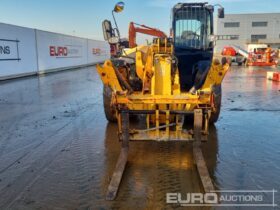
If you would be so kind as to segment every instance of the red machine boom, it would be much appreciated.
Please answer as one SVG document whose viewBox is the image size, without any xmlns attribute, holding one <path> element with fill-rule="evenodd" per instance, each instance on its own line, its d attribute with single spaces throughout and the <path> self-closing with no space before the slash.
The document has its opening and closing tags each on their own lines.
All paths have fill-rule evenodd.
<svg viewBox="0 0 280 210">
<path fill-rule="evenodd" d="M 167 36 L 166 34 L 158 29 L 149 27 L 144 25 L 133 23 L 135 22 L 130 22 L 129 27 L 129 47 L 132 48 L 136 47 L 137 46 L 136 41 L 136 32 L 149 35 L 157 37 L 166 38 Z M 135 25 L 139 26 L 140 27 L 135 27 Z"/>
</svg>

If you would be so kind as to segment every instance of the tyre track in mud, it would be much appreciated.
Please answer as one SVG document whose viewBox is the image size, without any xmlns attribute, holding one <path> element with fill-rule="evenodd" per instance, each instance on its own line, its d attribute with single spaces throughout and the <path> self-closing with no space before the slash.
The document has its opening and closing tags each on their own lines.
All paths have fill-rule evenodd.
<svg viewBox="0 0 280 210">
<path fill-rule="evenodd" d="M 166 193 L 177 193 L 182 192 L 181 186 L 182 182 L 178 168 L 171 168 L 176 166 L 180 161 L 180 157 L 176 156 L 181 153 L 180 149 L 176 143 L 171 144 L 168 142 L 166 143 L 160 143 L 158 146 L 156 161 L 156 170 L 157 168 L 156 182 L 154 187 L 156 191 L 154 199 L 153 205 L 159 209 L 176 209 L 179 207 L 176 205 L 166 205 Z M 184 178 L 188 178 L 186 173 Z"/>
<path fill-rule="evenodd" d="M 95 127 L 92 122 L 100 120 L 96 116 L 98 112 L 100 118 L 100 112 L 95 111 L 101 106 L 101 95 L 97 97 L 95 95 L 89 94 L 88 87 L 82 90 L 84 95 L 78 95 L 78 99 L 74 105 L 74 111 L 79 112 L 79 116 L 73 115 L 73 109 L 69 112 L 64 112 L 65 117 L 72 117 L 67 121 L 61 121 L 64 125 L 54 131 L 45 125 L 44 130 L 50 129 L 52 133 L 42 141 L 35 140 L 26 138 L 24 144 L 20 149 L 16 148 L 6 153 L 4 157 L 10 156 L 14 159 L 15 155 L 19 157 L 3 169 L 0 175 L 0 188 L 2 184 L 0 203 L 0 208 L 27 209 L 34 207 L 46 209 L 53 209 L 60 206 L 64 209 L 71 209 L 75 205 L 79 210 L 93 206 L 92 202 L 94 196 L 100 198 L 101 185 L 100 182 L 100 171 L 102 162 L 95 167 L 91 167 L 92 161 L 99 162 L 93 152 L 99 149 L 92 144 L 92 138 L 95 134 L 86 130 L 85 127 Z M 51 114 L 57 105 L 56 98 L 49 103 L 50 107 L 44 104 L 43 106 L 35 104 L 34 109 L 38 111 L 44 111 Z M 55 171 L 51 170 L 51 166 L 56 164 L 58 159 L 65 154 L 70 152 L 73 151 L 71 155 L 72 161 L 66 161 L 60 164 L 61 168 L 60 167 Z M 66 170 L 69 174 L 75 174 L 70 176 L 68 180 L 61 180 L 60 173 L 69 166 L 73 168 Z M 52 174 L 51 181 L 43 188 L 39 187 L 49 174 Z M 64 117 L 60 114 L 67 108 L 61 108 L 64 102 L 60 101 L 59 113 L 53 113 L 60 119 Z M 78 204 L 70 205 L 63 205 L 71 200 L 78 200 Z M 45 199 L 45 196 L 40 197 L 43 189 L 50 192 Z M 29 110 L 25 116 L 19 116 L 19 118 L 26 121 L 28 117 Z M 86 70 L 88 76 L 96 77 L 98 75 L 92 75 L 91 71 Z M 32 130 L 31 135 L 39 134 Z M 37 187 L 37 193 L 31 191 Z M 91 96 L 85 99 L 84 94 Z M 100 83 L 94 83 L 93 88 Z M 53 194 L 59 195 L 54 199 Z M 49 93 L 42 95 L 49 97 Z M 86 135 L 82 135 L 82 133 L 90 133 Z M 72 99 L 76 93 L 71 95 Z M 69 199 L 66 194 L 71 195 Z M 37 196 L 38 200 L 32 198 Z M 68 72 L 62 74 L 72 74 Z M 41 120 L 40 115 L 36 115 Z M 76 132 L 78 128 L 81 132 Z M 95 89 L 99 91 L 100 87 Z M 75 192 L 72 197 L 72 191 Z M 13 122 L 10 126 L 14 126 Z M 59 183 L 55 182 L 59 179 Z M 52 201 L 50 203 L 44 201 Z M 88 182 L 95 182 L 91 184 Z M 54 118 L 58 123 L 58 120 Z M 28 119 L 29 121 L 34 119 Z M 18 152 L 23 154 L 22 156 Z"/>
<path fill-rule="evenodd" d="M 178 205 L 166 205 L 166 193 L 174 193 L 201 192 L 200 184 L 197 178 L 197 172 L 192 159 L 192 145 L 185 142 L 131 142 L 128 161 L 122 180 L 116 200 L 112 202 L 111 209 L 129 209 L 133 203 L 134 209 L 183 209 L 185 208 Z"/>
<path fill-rule="evenodd" d="M 104 166 L 103 158 L 96 151 L 103 142 L 103 138 L 101 141 L 95 142 L 94 136 L 99 128 L 91 128 L 94 124 L 88 121 L 98 121 L 96 116 L 93 120 L 77 122 L 82 129 L 76 130 L 72 141 L 63 151 L 63 155 L 59 156 L 58 160 L 53 161 L 48 168 L 50 172 L 39 180 L 36 183 L 38 190 L 30 188 L 30 193 L 26 196 L 25 201 L 20 203 L 18 207 L 23 207 L 31 201 L 36 201 L 35 205 L 29 207 L 44 208 L 47 206 L 50 209 L 96 209 L 99 202 L 99 209 L 107 209 L 108 205 L 104 201 L 104 196 L 102 193 L 103 173 L 102 169 Z M 44 185 L 47 181 L 47 191 L 36 196 L 34 192 L 38 192 L 40 188 L 40 184 Z M 56 183 L 59 182 L 59 187 Z M 60 177 L 66 177 L 63 179 Z M 43 199 L 45 197 L 48 199 Z"/>
<path fill-rule="evenodd" d="M 153 160 L 151 160 L 151 152 L 154 148 L 151 146 L 150 142 L 130 142 L 128 160 L 125 171 L 123 175 L 121 183 L 118 192 L 116 200 L 110 203 L 110 209 L 130 209 L 132 205 L 136 209 L 141 209 L 147 208 L 147 204 L 153 189 L 151 187 L 153 180 L 152 181 L 153 168 L 150 167 L 153 165 Z M 106 187 L 110 186 L 108 181 L 108 183 Z M 110 175 L 112 177 L 113 170 Z M 120 151 L 116 154 L 119 155 Z M 114 165 L 117 163 L 114 161 Z M 119 142 L 119 147 L 121 146 Z"/>
<path fill-rule="evenodd" d="M 10 141 L 12 136 L 14 135 L 14 131 L 17 131 L 17 128 L 21 121 L 24 117 L 28 116 L 28 114 L 23 114 L 22 116 L 16 117 L 16 119 L 10 121 L 10 122 L 6 127 L 5 125 L 5 130 L 4 132 L 4 127 L 2 128 L 1 126 L 1 130 L 3 130 L 4 135 L 3 137 L 3 133 L 1 136 L 0 147 L 0 157 L 2 157 L 5 150 L 7 146 L 9 141 Z M 12 130 L 13 132 L 9 131 Z"/>
<path fill-rule="evenodd" d="M 46 137 L 43 137 L 43 140 L 37 142 L 37 138 L 38 132 L 34 131 L 30 131 L 32 132 L 32 138 L 30 138 L 29 142 L 26 142 L 24 146 L 15 150 L 6 153 L 2 155 L 2 161 L 6 159 L 11 159 L 15 157 L 15 156 L 19 156 L 16 159 L 6 166 L 0 168 L 0 175 L 4 172 L 23 158 L 37 148 L 42 144 L 47 141 L 74 121 L 76 118 L 75 113 L 72 117 L 70 114 L 70 120 L 69 120 L 65 122 L 65 119 L 63 119 L 63 125 L 53 131 L 48 127 L 51 131 L 52 133 Z M 99 104 L 93 103 L 89 104 L 85 107 L 80 107 L 75 111 L 71 110 L 71 112 L 77 113 L 81 113 L 81 114 L 86 111 L 86 109 L 90 108 L 91 106 L 95 106 Z M 5 147 L 1 147 L 2 151 L 4 151 Z M 61 116 L 61 118 L 68 117 L 66 116 Z M 17 155 L 21 153 L 24 153 L 21 155 Z M 47 123 L 51 123 L 51 119 L 50 122 Z"/>
<path fill-rule="evenodd" d="M 14 180 L 9 182 L 5 187 L 1 189 L 0 208 L 9 208 L 13 206 L 22 196 L 25 192 L 29 190 L 46 172 L 48 168 L 55 160 L 59 156 L 61 151 L 73 142 L 73 133 L 75 136 L 75 131 L 71 130 L 71 129 L 67 131 L 67 128 L 71 126 L 75 121 L 78 121 L 86 116 L 88 111 L 92 111 L 92 109 L 88 110 L 85 110 L 78 116 L 67 123 L 50 136 L 45 142 L 41 142 L 33 148 L 33 150 L 28 152 L 28 154 L 21 160 L 22 166 L 18 167 L 17 165 L 6 170 L 5 172 L 11 175 L 11 172 L 14 176 Z M 90 115 L 87 120 L 89 122 L 93 120 L 95 116 Z M 33 157 L 40 158 L 36 160 L 32 160 Z M 10 188 L 16 188 L 14 192 L 9 192 L 14 190 Z"/>
<path fill-rule="evenodd" d="M 82 135 L 80 139 L 74 142 L 73 147 L 73 151 L 74 165 L 76 170 L 75 174 L 75 178 L 73 180 L 77 192 L 77 196 L 78 202 L 77 209 L 91 209 L 92 203 L 96 195 L 100 195 L 101 188 L 100 187 L 100 169 L 103 167 L 98 164 L 102 164 L 102 159 L 98 160 L 94 151 L 96 151 L 96 148 L 94 148 L 94 140 L 92 136 L 91 137 L 87 135 Z M 84 133 L 92 133 L 87 131 Z"/>
</svg>

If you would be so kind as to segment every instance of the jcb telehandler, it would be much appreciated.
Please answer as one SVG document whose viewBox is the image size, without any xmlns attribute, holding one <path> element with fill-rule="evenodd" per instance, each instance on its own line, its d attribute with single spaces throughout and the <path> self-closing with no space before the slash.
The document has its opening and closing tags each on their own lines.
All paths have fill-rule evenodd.
<svg viewBox="0 0 280 210">
<path fill-rule="evenodd" d="M 214 40 L 213 31 L 213 18 L 214 6 L 203 3 L 177 3 L 172 10 L 172 26 L 170 38 L 164 37 L 153 38 L 153 44 L 137 46 L 133 48 L 128 48 L 128 41 L 120 39 L 117 26 L 113 29 L 110 21 L 104 20 L 103 25 L 104 37 L 109 43 L 113 52 L 111 60 L 106 60 L 103 65 L 97 65 L 97 70 L 104 85 L 104 90 L 103 94 L 105 114 L 109 122 L 118 122 L 118 131 L 121 142 L 121 152 L 106 195 L 106 200 L 113 200 L 116 196 L 118 189 L 127 160 L 130 140 L 141 141 L 151 140 L 160 141 L 188 141 L 193 142 L 193 154 L 204 189 L 207 192 L 214 190 L 200 147 L 202 141 L 207 139 L 209 123 L 215 123 L 219 117 L 221 102 L 221 83 L 229 67 L 224 58 L 221 62 L 213 57 Z M 140 129 L 130 128 L 129 120 L 131 115 L 138 115 L 145 116 L 145 128 Z M 194 122 L 193 129 L 186 130 L 183 126 L 186 115 L 194 115 Z M 123 11 L 124 3 L 120 1 L 111 13 Z M 224 17 L 224 11 L 222 7 L 218 10 L 219 19 Z"/>
</svg>

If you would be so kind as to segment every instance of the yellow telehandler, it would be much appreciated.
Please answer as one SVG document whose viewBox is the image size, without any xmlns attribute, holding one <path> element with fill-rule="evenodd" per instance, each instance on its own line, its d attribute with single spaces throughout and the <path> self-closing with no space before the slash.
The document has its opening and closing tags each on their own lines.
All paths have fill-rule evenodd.
<svg viewBox="0 0 280 210">
<path fill-rule="evenodd" d="M 221 83 L 229 67 L 224 57 L 221 61 L 213 58 L 214 39 L 213 30 L 213 20 L 214 6 L 203 3 L 177 3 L 172 10 L 172 26 L 170 38 L 162 37 L 154 38 L 151 45 L 140 45 L 133 48 L 128 48 L 128 40 L 120 39 L 119 33 L 113 12 L 122 12 L 125 3 L 119 1 L 112 12 L 116 26 L 116 28 L 112 28 L 112 23 L 106 19 L 103 23 L 104 38 L 110 43 L 112 55 L 110 60 L 106 60 L 103 65 L 97 65 L 97 71 L 104 85 L 103 95 L 105 115 L 109 122 L 118 122 L 118 132 L 121 143 L 121 152 L 107 192 L 106 199 L 111 200 L 115 199 L 128 157 L 129 141 L 145 141 L 149 140 L 162 141 L 186 141 L 193 142 L 193 154 L 202 183 L 205 192 L 213 191 L 214 187 L 206 166 L 200 146 L 202 141 L 207 141 L 209 124 L 217 121 L 219 116 L 221 103 Z M 141 129 L 130 128 L 130 116 L 140 115 L 145 117 L 145 127 Z M 183 126 L 186 115 L 194 116 L 193 129 L 187 130 Z M 219 19 L 224 17 L 224 10 L 221 6 L 218 10 Z"/>
</svg>

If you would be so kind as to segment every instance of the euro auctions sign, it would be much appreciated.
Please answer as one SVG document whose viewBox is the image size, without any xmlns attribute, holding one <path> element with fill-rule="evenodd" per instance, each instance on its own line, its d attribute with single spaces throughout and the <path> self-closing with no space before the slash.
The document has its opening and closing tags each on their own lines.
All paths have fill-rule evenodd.
<svg viewBox="0 0 280 210">
<path fill-rule="evenodd" d="M 221 190 L 213 191 L 206 193 L 166 193 L 166 204 L 178 204 L 181 206 L 189 207 L 192 206 L 212 206 L 243 207 L 275 207 L 279 205 L 275 201 L 275 195 L 278 191 L 273 189 L 271 190 Z M 266 209 L 268 208 L 263 208 Z"/>
<path fill-rule="evenodd" d="M 102 52 L 100 48 L 92 48 L 92 54 L 95 55 L 101 55 Z"/>
<path fill-rule="evenodd" d="M 68 54 L 68 50 L 67 47 L 61 47 L 51 46 L 49 47 L 50 49 L 50 56 L 65 56 L 65 58 Z"/>
<path fill-rule="evenodd" d="M 49 54 L 51 57 L 62 58 L 78 58 L 82 57 L 82 46 L 76 45 L 66 45 L 64 46 L 49 46 Z"/>
<path fill-rule="evenodd" d="M 106 55 L 106 50 L 104 50 L 100 48 L 92 48 L 92 54 L 96 56 L 99 56 Z"/>
<path fill-rule="evenodd" d="M 10 61 L 15 60 L 19 61 L 20 60 L 19 53 L 19 45 L 18 47 L 19 40 L 12 40 L 4 39 L 0 39 L 0 61 Z"/>
</svg>

